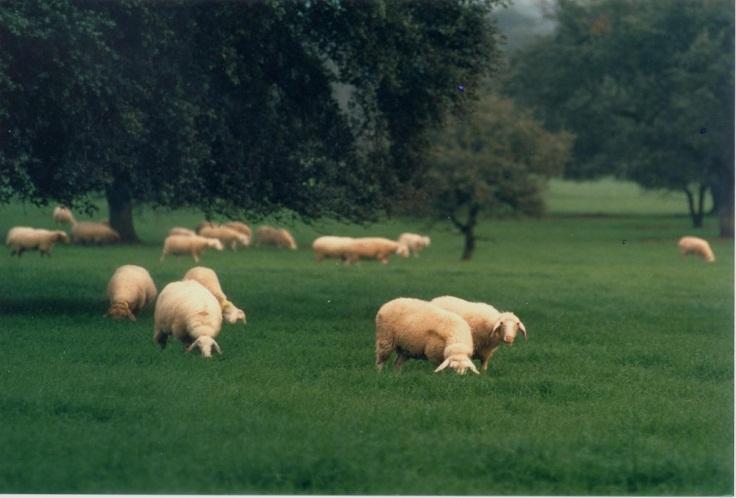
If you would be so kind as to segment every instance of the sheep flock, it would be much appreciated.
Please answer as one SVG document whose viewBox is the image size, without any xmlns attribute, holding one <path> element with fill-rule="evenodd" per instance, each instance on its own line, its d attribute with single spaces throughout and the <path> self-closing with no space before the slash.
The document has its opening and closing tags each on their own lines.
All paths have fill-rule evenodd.
<svg viewBox="0 0 736 498">
<path fill-rule="evenodd" d="M 379 372 L 392 355 L 396 356 L 394 367 L 398 372 L 408 359 L 427 360 L 437 373 L 449 369 L 461 375 L 469 371 L 480 374 L 473 360 L 478 360 L 482 370 L 487 372 L 492 356 L 503 346 L 511 346 L 519 333 L 527 340 L 527 329 L 519 317 L 511 311 L 500 311 L 488 303 L 470 301 L 454 296 L 445 295 L 426 300 L 409 297 L 398 297 L 378 306 L 375 318 L 375 367 Z M 217 340 L 223 325 L 246 324 L 246 311 L 228 299 L 215 270 L 202 266 L 193 267 L 183 274 L 181 279 L 165 284 L 159 291 L 147 268 L 127 263 L 117 268 L 110 277 L 107 287 L 108 308 L 103 316 L 111 319 L 136 321 L 145 308 L 153 304 L 154 342 L 163 350 L 171 336 L 182 343 L 185 351 L 199 350 L 203 357 L 211 357 L 213 353 L 223 354 Z M 166 232 L 160 260 L 162 264 L 167 256 L 188 256 L 198 263 L 206 250 L 236 251 L 254 246 L 298 250 L 298 243 L 288 229 L 262 226 L 254 230 L 242 221 L 230 221 L 222 224 L 204 221 L 194 228 L 172 227 Z M 348 267 L 361 261 L 376 261 L 386 265 L 392 256 L 417 258 L 431 243 L 430 236 L 414 233 L 402 233 L 397 238 L 326 235 L 316 238 L 311 245 L 317 264 L 331 258 Z M 48 257 L 56 243 L 93 244 L 112 244 L 120 241 L 120 236 L 107 222 L 77 221 L 69 209 L 59 206 L 53 210 L 52 220 L 55 225 L 70 225 L 70 232 L 23 226 L 12 227 L 7 233 L 6 242 L 12 256 L 35 250 Z M 687 235 L 677 243 L 681 255 L 694 254 L 711 263 L 716 259 L 707 240 Z"/>
</svg>

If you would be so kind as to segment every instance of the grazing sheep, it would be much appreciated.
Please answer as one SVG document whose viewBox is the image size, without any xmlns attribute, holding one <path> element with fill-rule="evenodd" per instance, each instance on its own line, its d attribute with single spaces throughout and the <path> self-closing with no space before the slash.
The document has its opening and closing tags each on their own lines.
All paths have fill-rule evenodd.
<svg viewBox="0 0 736 498">
<path fill-rule="evenodd" d="M 386 238 L 374 237 L 368 237 L 364 238 L 355 238 L 349 245 L 347 252 L 347 262 L 352 263 L 362 259 L 378 259 L 382 264 L 387 264 L 391 254 L 397 254 L 403 257 L 409 257 L 409 250 L 407 246 Z"/>
<path fill-rule="evenodd" d="M 107 224 L 92 222 L 75 223 L 72 227 L 72 242 L 79 244 L 85 244 L 90 243 L 99 244 L 112 243 L 121 240 L 118 232 L 111 228 Z"/>
<path fill-rule="evenodd" d="M 9 230 L 6 239 L 6 243 L 11 249 L 11 256 L 15 255 L 22 256 L 23 251 L 38 250 L 41 256 L 45 255 L 50 256 L 50 252 L 56 242 L 68 243 L 69 239 L 66 233 L 62 231 L 53 231 L 28 227 L 14 227 Z"/>
<path fill-rule="evenodd" d="M 279 247 L 284 247 L 293 250 L 297 250 L 297 245 L 292 235 L 285 229 L 278 229 L 268 226 L 261 226 L 256 231 L 257 241 L 257 245 L 269 245 Z"/>
<path fill-rule="evenodd" d="M 252 237 L 252 231 L 250 227 L 246 224 L 241 222 L 236 221 L 232 221 L 224 224 L 223 226 L 230 228 L 239 232 L 248 237 L 249 241 Z"/>
<path fill-rule="evenodd" d="M 470 358 L 473 351 L 472 333 L 469 326 L 461 317 L 428 302 L 410 298 L 398 298 L 384 304 L 379 310 L 376 316 L 376 367 L 380 371 L 392 352 L 396 351 L 398 355 L 395 364 L 395 369 L 400 369 L 401 365 L 409 358 L 427 359 L 431 362 L 439 365 L 434 372 L 442 371 L 448 366 L 460 374 L 464 374 L 468 368 L 478 375 L 477 369 Z"/>
<path fill-rule="evenodd" d="M 250 246 L 250 238 L 233 229 L 222 226 L 203 226 L 198 233 L 201 236 L 220 240 L 224 246 L 229 248 L 234 252 L 239 244 L 244 247 Z"/>
<path fill-rule="evenodd" d="M 64 224 L 75 225 L 76 221 L 73 215 L 69 209 L 61 206 L 58 206 L 54 208 L 52 216 L 55 223 L 58 224 Z"/>
<path fill-rule="evenodd" d="M 683 256 L 691 253 L 700 256 L 708 262 L 714 262 L 715 258 L 714 254 L 708 242 L 701 238 L 690 236 L 685 236 L 678 240 L 678 246 L 680 251 Z"/>
<path fill-rule="evenodd" d="M 145 268 L 134 265 L 124 265 L 116 269 L 108 284 L 107 293 L 110 302 L 110 306 L 105 316 L 115 319 L 121 319 L 128 318 L 134 321 L 136 320 L 135 314 L 148 304 L 154 300 L 157 294 L 157 289 L 149 273 Z"/>
<path fill-rule="evenodd" d="M 200 231 L 205 227 L 212 227 L 217 226 L 217 225 L 210 221 L 205 220 L 201 222 L 200 222 L 195 229 L 195 230 L 198 235 Z"/>
<path fill-rule="evenodd" d="M 174 227 L 169 230 L 168 235 L 175 235 L 192 236 L 197 235 L 195 231 L 186 228 L 180 227 Z"/>
<path fill-rule="evenodd" d="M 430 245 L 431 241 L 430 237 L 412 233 L 402 233 L 398 240 L 399 244 L 403 244 L 409 249 L 410 253 L 417 257 L 419 252 Z"/>
<path fill-rule="evenodd" d="M 315 253 L 316 260 L 318 263 L 327 258 L 333 258 L 345 260 L 347 259 L 349 255 L 350 245 L 354 239 L 350 237 L 327 236 L 323 236 L 314 240 L 312 246 Z"/>
<path fill-rule="evenodd" d="M 154 316 L 154 340 L 163 349 L 166 345 L 169 335 L 173 335 L 185 345 L 187 353 L 195 347 L 199 347 L 203 357 L 211 357 L 213 346 L 218 353 L 223 354 L 215 339 L 220 331 L 222 323 L 222 314 L 220 306 L 211 292 L 195 280 L 186 280 L 171 283 L 165 286 L 156 301 Z"/>
<path fill-rule="evenodd" d="M 502 344 L 512 345 L 519 329 L 527 340 L 527 332 L 522 322 L 511 312 L 500 312 L 492 306 L 479 302 L 470 302 L 451 296 L 442 296 L 432 300 L 431 303 L 448 311 L 458 314 L 467 322 L 472 331 L 474 347 L 473 358 L 482 361 L 482 369 L 487 371 L 490 358 Z"/>
<path fill-rule="evenodd" d="M 231 324 L 241 321 L 246 324 L 246 317 L 244 311 L 236 307 L 233 303 L 228 300 L 221 287 L 217 275 L 212 269 L 200 266 L 197 266 L 187 271 L 182 280 L 194 280 L 200 283 L 212 293 L 220 305 L 225 321 Z"/>
<path fill-rule="evenodd" d="M 220 251 L 223 251 L 223 245 L 219 240 L 196 235 L 192 236 L 184 235 L 170 235 L 165 239 L 162 253 L 160 261 L 164 260 L 165 256 L 170 254 L 177 255 L 190 254 L 197 263 L 200 255 L 208 248 L 213 248 Z"/>
</svg>

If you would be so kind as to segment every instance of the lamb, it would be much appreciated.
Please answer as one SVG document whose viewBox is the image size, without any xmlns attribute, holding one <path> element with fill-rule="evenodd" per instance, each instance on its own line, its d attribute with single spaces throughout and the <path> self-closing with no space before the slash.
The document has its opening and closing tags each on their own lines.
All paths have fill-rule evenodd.
<svg viewBox="0 0 736 498">
<path fill-rule="evenodd" d="M 6 239 L 6 243 L 11 249 L 11 256 L 17 255 L 21 257 L 23 252 L 29 250 L 38 250 L 41 256 L 45 255 L 50 256 L 50 251 L 57 242 L 69 243 L 69 239 L 67 235 L 64 231 L 53 231 L 42 229 L 37 229 L 30 227 L 13 227 L 8 232 Z"/>
<path fill-rule="evenodd" d="M 54 208 L 52 216 L 55 223 L 61 225 L 59 224 L 64 224 L 75 225 L 76 221 L 73 215 L 69 209 L 61 206 L 58 206 Z"/>
<path fill-rule="evenodd" d="M 180 227 L 174 227 L 169 230 L 168 235 L 175 235 L 192 236 L 197 235 L 194 231 L 186 228 Z"/>
<path fill-rule="evenodd" d="M 115 319 L 121 319 L 128 318 L 134 321 L 137 320 L 135 314 L 156 298 L 157 289 L 149 273 L 145 268 L 134 265 L 124 265 L 116 269 L 108 284 L 107 293 L 110 302 L 110 306 L 105 316 Z"/>
<path fill-rule="evenodd" d="M 228 300 L 221 287 L 217 275 L 212 269 L 200 266 L 197 266 L 187 271 L 182 280 L 194 280 L 200 283 L 212 293 L 220 305 L 225 321 L 231 324 L 233 324 L 240 320 L 245 324 L 246 318 L 244 311 L 236 307 L 233 303 Z"/>
<path fill-rule="evenodd" d="M 430 245 L 431 241 L 430 237 L 412 233 L 405 232 L 401 234 L 398 240 L 399 244 L 405 245 L 409 249 L 410 253 L 417 257 L 419 252 Z"/>
<path fill-rule="evenodd" d="M 222 350 L 215 340 L 220 331 L 222 323 L 222 314 L 220 306 L 211 292 L 194 279 L 170 283 L 165 286 L 156 301 L 154 316 L 154 342 L 159 344 L 161 349 L 165 348 L 169 336 L 173 335 L 185 345 L 187 353 L 198 346 L 203 357 L 212 357 L 212 347 L 222 355 Z"/>
<path fill-rule="evenodd" d="M 350 237 L 327 236 L 323 236 L 314 240 L 312 246 L 315 253 L 316 260 L 318 263 L 327 258 L 333 258 L 345 260 L 348 258 L 349 254 L 350 245 L 354 239 Z"/>
<path fill-rule="evenodd" d="M 386 238 L 374 237 L 366 237 L 364 238 L 355 238 L 349 245 L 347 251 L 347 262 L 352 263 L 362 259 L 376 259 L 380 261 L 384 264 L 388 264 L 389 256 L 394 253 L 404 257 L 409 257 L 409 250 L 407 246 Z"/>
<path fill-rule="evenodd" d="M 239 232 L 246 236 L 250 240 L 252 237 L 252 230 L 248 225 L 241 222 L 236 221 L 232 221 L 224 224 L 223 226 L 227 227 Z"/>
<path fill-rule="evenodd" d="M 192 236 L 184 235 L 170 235 L 165 239 L 162 253 L 160 261 L 164 260 L 165 256 L 171 254 L 175 255 L 190 254 L 197 263 L 200 255 L 208 248 L 213 248 L 222 252 L 223 248 L 222 243 L 217 239 L 203 237 L 196 235 Z"/>
<path fill-rule="evenodd" d="M 220 240 L 225 247 L 229 247 L 234 252 L 239 244 L 244 247 L 250 246 L 250 238 L 233 229 L 222 226 L 204 226 L 198 232 L 200 236 L 217 239 Z"/>
<path fill-rule="evenodd" d="M 297 245 L 292 235 L 285 229 L 278 229 L 268 226 L 261 226 L 256 230 L 257 240 L 257 245 L 270 245 L 278 247 L 285 247 L 293 250 L 297 250 Z"/>
<path fill-rule="evenodd" d="M 708 242 L 701 238 L 690 236 L 686 236 L 679 239 L 678 245 L 680 252 L 683 256 L 692 253 L 702 257 L 706 261 L 711 263 L 715 261 L 715 256 Z"/>
<path fill-rule="evenodd" d="M 461 375 L 468 369 L 479 374 L 470 357 L 473 351 L 472 333 L 468 324 L 459 316 L 426 301 L 410 298 L 398 298 L 384 304 L 379 310 L 376 316 L 376 367 L 380 371 L 392 352 L 396 351 L 398 355 L 394 366 L 398 371 L 407 358 L 427 359 L 431 362 L 439 365 L 434 372 L 442 371 L 448 366 Z"/>
<path fill-rule="evenodd" d="M 495 308 L 485 303 L 477 302 L 471 302 L 452 296 L 442 296 L 429 301 L 435 305 L 461 316 L 468 324 L 472 330 L 474 348 L 472 358 L 481 360 L 484 372 L 488 369 L 489 360 L 502 344 L 512 345 L 519 329 L 527 340 L 527 332 L 522 322 L 511 312 L 500 312 Z"/>
<path fill-rule="evenodd" d="M 72 241 L 79 244 L 94 243 L 100 244 L 118 242 L 120 239 L 118 232 L 111 228 L 106 224 L 99 222 L 82 222 L 73 224 L 72 229 Z"/>
</svg>

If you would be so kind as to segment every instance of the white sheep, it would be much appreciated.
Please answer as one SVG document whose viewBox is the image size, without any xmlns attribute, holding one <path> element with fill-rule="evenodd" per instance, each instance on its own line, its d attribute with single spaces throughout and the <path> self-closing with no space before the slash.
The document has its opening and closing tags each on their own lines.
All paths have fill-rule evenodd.
<svg viewBox="0 0 736 498">
<path fill-rule="evenodd" d="M 222 323 L 222 314 L 220 306 L 211 292 L 195 280 L 185 280 L 171 283 L 164 287 L 156 301 L 154 316 L 154 340 L 163 349 L 166 345 L 169 336 L 172 335 L 181 341 L 186 347 L 186 351 L 190 351 L 195 347 L 199 347 L 203 357 L 211 357 L 213 347 L 218 353 L 223 354 L 215 339 L 220 331 Z"/>
<path fill-rule="evenodd" d="M 356 238 L 347 246 L 347 263 L 353 263 L 361 259 L 375 259 L 384 264 L 388 263 L 391 254 L 397 254 L 403 257 L 409 257 L 409 250 L 407 246 L 386 238 L 376 237 L 366 237 L 364 238 Z"/>
<path fill-rule="evenodd" d="M 74 243 L 81 244 L 93 243 L 98 244 L 112 243 L 121 240 L 118 232 L 101 222 L 80 222 L 72 225 L 72 240 Z"/>
<path fill-rule="evenodd" d="M 58 224 L 66 224 L 75 225 L 76 221 L 72 213 L 67 207 L 58 206 L 54 208 L 52 216 L 55 223 Z"/>
<path fill-rule="evenodd" d="M 472 333 L 467 323 L 459 316 L 426 301 L 410 298 L 398 298 L 384 304 L 379 310 L 376 316 L 376 367 L 380 371 L 392 352 L 396 351 L 398 355 L 395 364 L 396 369 L 400 369 L 401 365 L 409 358 L 427 359 L 431 362 L 439 365 L 434 372 L 442 371 L 449 366 L 460 374 L 464 374 L 468 368 L 475 373 L 479 373 L 470 357 L 473 351 Z"/>
<path fill-rule="evenodd" d="M 149 273 L 145 268 L 134 265 L 124 265 L 116 269 L 108 284 L 107 293 L 110 302 L 110 306 L 105 316 L 115 319 L 121 319 L 128 318 L 134 321 L 136 320 L 135 314 L 156 298 L 157 289 Z"/>
<path fill-rule="evenodd" d="M 231 324 L 241 321 L 246 324 L 246 316 L 244 311 L 236 307 L 233 303 L 228 300 L 221 287 L 217 275 L 212 269 L 200 266 L 197 266 L 187 271 L 182 280 L 194 280 L 200 283 L 212 293 L 220 305 L 225 321 Z"/>
<path fill-rule="evenodd" d="M 62 231 L 53 231 L 28 227 L 14 227 L 9 230 L 6 239 L 6 245 L 10 246 L 12 256 L 17 254 L 20 257 L 24 251 L 38 250 L 41 256 L 45 255 L 50 256 L 50 252 L 56 242 L 68 243 L 69 239 L 66 233 Z"/>
<path fill-rule="evenodd" d="M 196 233 L 199 234 L 200 230 L 205 227 L 212 227 L 217 226 L 217 225 L 210 221 L 204 220 L 203 221 L 199 223 L 195 229 Z"/>
<path fill-rule="evenodd" d="M 192 236 L 182 235 L 170 235 L 164 240 L 164 244 L 160 261 L 164 260 L 165 256 L 171 254 L 178 255 L 190 254 L 197 263 L 200 255 L 208 248 L 213 248 L 222 252 L 223 248 L 222 243 L 217 239 L 203 237 L 196 235 Z"/>
<path fill-rule="evenodd" d="M 292 235 L 285 229 L 278 229 L 268 226 L 261 226 L 256 231 L 257 245 L 269 245 L 279 247 L 284 247 L 293 250 L 297 250 L 297 245 Z"/>
<path fill-rule="evenodd" d="M 230 228 L 239 232 L 248 237 L 249 241 L 252 236 L 252 231 L 250 227 L 246 224 L 241 222 L 236 221 L 232 221 L 224 224 L 223 226 Z"/>
<path fill-rule="evenodd" d="M 185 228 L 181 227 L 174 227 L 169 230 L 168 235 L 175 235 L 192 236 L 197 235 L 196 232 L 190 229 Z"/>
<path fill-rule="evenodd" d="M 405 245 L 409 249 L 410 253 L 417 257 L 419 252 L 430 245 L 431 241 L 430 237 L 418 234 L 405 232 L 400 235 L 398 239 L 398 243 Z"/>
<path fill-rule="evenodd" d="M 315 253 L 316 261 L 319 262 L 326 258 L 333 258 L 345 260 L 348 258 L 350 251 L 350 245 L 354 239 L 350 237 L 328 236 L 322 236 L 314 240 L 312 247 Z"/>
<path fill-rule="evenodd" d="M 683 256 L 691 253 L 700 256 L 708 262 L 714 262 L 715 258 L 714 254 L 708 242 L 704 239 L 692 236 L 686 236 L 679 239 L 678 246 L 680 251 Z"/>
<path fill-rule="evenodd" d="M 527 333 L 524 325 L 517 316 L 510 312 L 500 312 L 492 306 L 481 302 L 471 302 L 452 296 L 443 296 L 434 299 L 430 302 L 448 311 L 458 314 L 467 322 L 471 329 L 474 343 L 473 358 L 481 360 L 483 371 L 488 369 L 489 360 L 502 344 L 512 345 L 518 330 L 527 340 Z"/>
<path fill-rule="evenodd" d="M 235 230 L 224 226 L 203 226 L 198 233 L 201 236 L 220 240 L 224 246 L 229 248 L 234 251 L 235 251 L 239 243 L 242 247 L 248 247 L 250 244 L 250 238 Z"/>
</svg>

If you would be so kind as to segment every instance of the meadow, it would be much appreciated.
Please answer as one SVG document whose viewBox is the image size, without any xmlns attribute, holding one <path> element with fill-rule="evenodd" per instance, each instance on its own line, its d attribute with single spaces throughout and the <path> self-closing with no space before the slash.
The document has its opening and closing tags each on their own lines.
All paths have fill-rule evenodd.
<svg viewBox="0 0 736 498">
<path fill-rule="evenodd" d="M 159 289 L 195 265 L 190 258 L 159 260 L 161 242 L 171 225 L 194 226 L 202 218 L 195 211 L 138 210 L 136 223 L 144 245 L 105 247 L 56 246 L 50 259 L 31 252 L 19 259 L 0 254 L 0 420 L 0 493 L 252 493 L 546 495 L 733 495 L 734 291 L 733 241 L 718 239 L 716 220 L 709 218 L 702 230 L 693 230 L 682 210 L 684 203 L 612 182 L 595 190 L 561 181 L 550 188 L 550 215 L 542 219 L 484 220 L 474 260 L 461 263 L 462 240 L 445 225 L 407 219 L 390 220 L 366 227 L 322 223 L 292 225 L 299 251 L 252 248 L 236 252 L 206 252 L 200 264 L 216 269 L 228 298 L 246 310 L 248 325 L 225 325 L 218 341 L 225 354 L 209 360 L 185 352 L 175 340 L 162 352 L 152 343 L 153 311 L 148 307 L 135 323 L 105 320 L 107 280 L 118 265 L 133 263 L 148 267 Z M 486 374 L 459 376 L 449 371 L 435 375 L 427 362 L 408 361 L 399 375 L 390 369 L 378 374 L 374 367 L 374 316 L 381 304 L 399 295 L 430 299 L 445 294 L 489 302 L 501 310 L 512 310 L 524 321 L 530 337 L 497 351 Z M 393 258 L 388 266 L 367 262 L 348 268 L 333 262 L 315 263 L 309 244 L 322 233 L 397 235 L 404 230 L 429 231 L 433 244 L 417 258 Z M 50 211 L 16 203 L 0 207 L 0 234 L 15 224 L 51 227 Z M 717 258 L 714 264 L 677 254 L 676 239 L 689 233 L 710 239 Z"/>
</svg>

